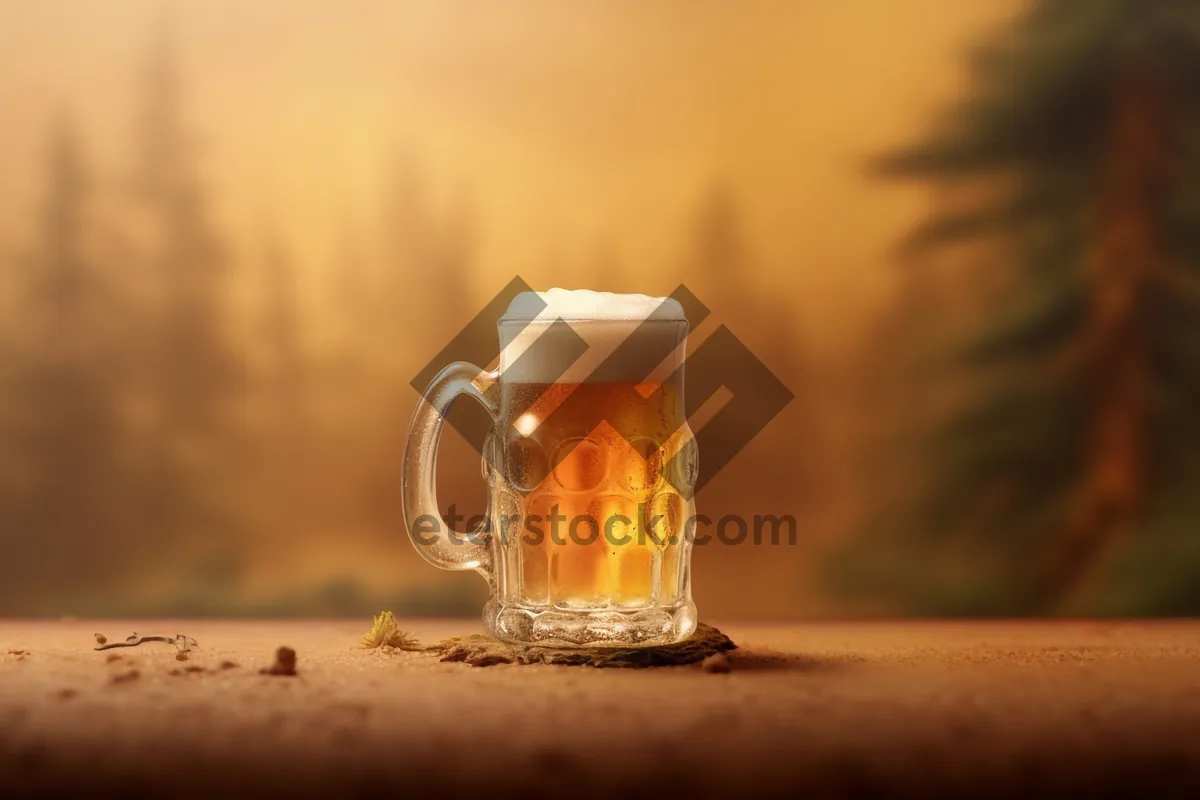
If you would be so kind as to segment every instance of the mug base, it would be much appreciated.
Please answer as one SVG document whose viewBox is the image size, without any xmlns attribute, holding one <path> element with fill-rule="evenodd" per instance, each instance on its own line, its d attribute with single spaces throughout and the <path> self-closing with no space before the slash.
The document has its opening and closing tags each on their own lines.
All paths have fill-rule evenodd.
<svg viewBox="0 0 1200 800">
<path fill-rule="evenodd" d="M 696 606 L 689 600 L 673 606 L 623 610 L 609 609 L 572 609 L 514 604 L 489 603 L 484 612 L 484 622 L 489 632 L 501 640 L 517 644 L 553 647 L 626 647 L 657 646 L 679 642 L 691 635 L 697 626 Z"/>
</svg>

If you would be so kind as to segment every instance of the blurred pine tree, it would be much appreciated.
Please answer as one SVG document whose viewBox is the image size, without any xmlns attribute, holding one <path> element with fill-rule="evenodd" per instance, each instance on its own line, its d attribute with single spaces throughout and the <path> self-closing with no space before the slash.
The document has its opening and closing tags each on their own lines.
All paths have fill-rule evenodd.
<svg viewBox="0 0 1200 800">
<path fill-rule="evenodd" d="M 119 372 L 121 359 L 115 321 L 120 316 L 115 288 L 104 273 L 93 239 L 91 177 L 79 138 L 71 124 L 63 122 L 54 130 L 47 153 L 45 196 L 31 253 L 15 264 L 16 324 L 3 367 L 4 383 L 0 437 L 0 552 L 21 568 L 7 573 L 0 587 L 0 612 L 24 609 L 64 583 L 91 585 L 100 579 L 105 545 L 120 538 Z"/>
<path fill-rule="evenodd" d="M 133 437 L 141 457 L 137 475 L 129 478 L 138 487 L 140 519 L 130 524 L 149 540 L 171 537 L 173 556 L 183 560 L 200 559 L 241 546 L 238 514 L 230 497 L 237 473 L 230 469 L 242 444 L 234 416 L 247 394 L 246 366 L 231 337 L 228 283 L 232 258 L 210 214 L 210 198 L 198 164 L 198 138 L 186 119 L 186 94 L 173 27 L 165 22 L 155 33 L 143 72 L 131 181 L 136 208 L 122 218 L 134 243 L 142 304 L 142 337 L 134 357 L 140 369 L 133 379 L 143 410 Z"/>
<path fill-rule="evenodd" d="M 196 137 L 185 121 L 183 83 L 171 29 L 162 28 L 154 41 L 145 71 L 133 179 L 140 212 L 131 221 L 139 234 L 150 270 L 149 282 L 161 312 L 156 323 L 157 357 L 154 364 L 154 391 L 163 416 L 182 446 L 184 438 L 202 447 L 222 425 L 224 410 L 243 370 L 229 343 L 225 328 L 229 314 L 224 293 L 230 265 L 229 254 L 210 219 L 206 189 L 197 169 Z"/>
<path fill-rule="evenodd" d="M 969 62 L 972 87 L 922 142 L 884 157 L 877 166 L 884 177 L 929 181 L 952 198 L 941 211 L 916 229 L 904 245 L 909 254 L 962 245 L 988 250 L 1007 276 L 969 340 L 951 354 L 952 375 L 963 382 L 962 400 L 927 439 L 928 475 L 916 517 L 892 520 L 911 556 L 941 548 L 965 548 L 989 578 L 918 606 L 926 611 L 1003 613 L 1101 610 L 1128 613 L 1196 612 L 1200 606 L 1200 551 L 1190 547 L 1190 567 L 1179 569 L 1178 550 L 1156 538 L 1178 530 L 1188 484 L 1197 478 L 1197 429 L 1190 415 L 1200 394 L 1200 5 L 1189 0 L 1038 0 L 1009 35 L 975 51 Z M 1147 545 L 1171 556 L 1173 570 L 1141 571 L 1145 591 L 1129 590 L 1120 602 L 1107 602 L 1098 574 L 1113 576 L 1111 558 L 1145 558 Z M 910 569 L 908 592 L 920 596 L 930 560 Z M 1185 584 L 1171 589 L 1153 585 L 1169 577 Z"/>
</svg>

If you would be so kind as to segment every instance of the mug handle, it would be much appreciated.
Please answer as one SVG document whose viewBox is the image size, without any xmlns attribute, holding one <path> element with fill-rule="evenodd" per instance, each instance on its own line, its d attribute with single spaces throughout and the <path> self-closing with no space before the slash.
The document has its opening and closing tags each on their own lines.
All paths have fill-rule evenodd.
<svg viewBox="0 0 1200 800">
<path fill-rule="evenodd" d="M 454 362 L 436 375 L 419 400 L 411 423 L 403 461 L 402 486 L 402 505 L 406 528 L 417 551 L 426 560 L 438 567 L 450 570 L 475 569 L 491 580 L 491 532 L 484 526 L 465 534 L 454 534 L 442 519 L 436 493 L 436 462 L 443 426 L 451 404 L 459 395 L 467 395 L 482 404 L 495 422 L 499 417 L 498 372 L 487 372 L 467 362 Z"/>
</svg>

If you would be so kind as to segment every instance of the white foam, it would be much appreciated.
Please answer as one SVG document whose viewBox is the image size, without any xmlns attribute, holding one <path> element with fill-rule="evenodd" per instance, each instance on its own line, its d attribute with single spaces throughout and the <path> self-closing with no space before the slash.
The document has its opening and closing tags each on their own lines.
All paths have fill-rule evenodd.
<svg viewBox="0 0 1200 800">
<path fill-rule="evenodd" d="M 682 306 L 675 299 L 642 295 L 553 288 L 544 292 L 526 292 L 516 296 L 500 320 L 501 372 L 505 380 L 512 382 L 543 383 L 579 383 L 587 380 L 597 366 L 637 329 L 641 323 L 653 315 L 656 322 L 638 333 L 640 342 L 645 337 L 655 337 L 655 344 L 665 349 L 678 347 L 678 356 L 670 361 L 682 360 L 686 321 Z M 534 341 L 547 334 L 548 327 L 561 318 L 589 347 L 561 376 L 545 374 L 546 365 L 524 363 L 517 365 L 517 360 Z M 629 381 L 642 381 L 647 375 L 629 375 Z M 563 341 L 564 347 L 574 342 Z"/>
<path fill-rule="evenodd" d="M 550 320 L 582 321 L 597 320 L 640 321 L 646 319 L 661 306 L 655 318 L 685 321 L 682 306 L 673 298 L 655 297 L 642 294 L 622 294 L 589 290 L 572 290 L 552 288 L 544 292 L 523 292 L 514 297 L 501 320 Z"/>
</svg>

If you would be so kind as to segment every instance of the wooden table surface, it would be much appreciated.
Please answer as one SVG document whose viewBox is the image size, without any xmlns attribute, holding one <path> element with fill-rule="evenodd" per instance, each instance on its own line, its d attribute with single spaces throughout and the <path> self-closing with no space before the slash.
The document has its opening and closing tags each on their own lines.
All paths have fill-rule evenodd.
<svg viewBox="0 0 1200 800">
<path fill-rule="evenodd" d="M 994 796 L 1034 789 L 1139 791 L 1183 795 L 1200 791 L 1200 622 L 843 622 L 718 625 L 740 645 L 730 674 L 710 674 L 697 667 L 637 670 L 505 665 L 483 668 L 440 662 L 431 654 L 363 650 L 357 646 L 370 621 L 0 621 L 0 797 L 63 789 L 151 796 L 207 795 L 232 788 L 236 796 L 279 789 L 291 796 L 386 796 L 432 789 L 498 795 L 649 796 L 667 787 L 695 795 L 783 794 L 928 796 L 932 791 Z M 132 632 L 192 635 L 200 644 L 184 663 L 166 643 L 95 653 L 95 631 L 119 641 Z M 417 621 L 407 624 L 423 642 L 481 630 L 471 622 Z M 298 651 L 298 677 L 259 674 L 281 644 Z"/>
</svg>

